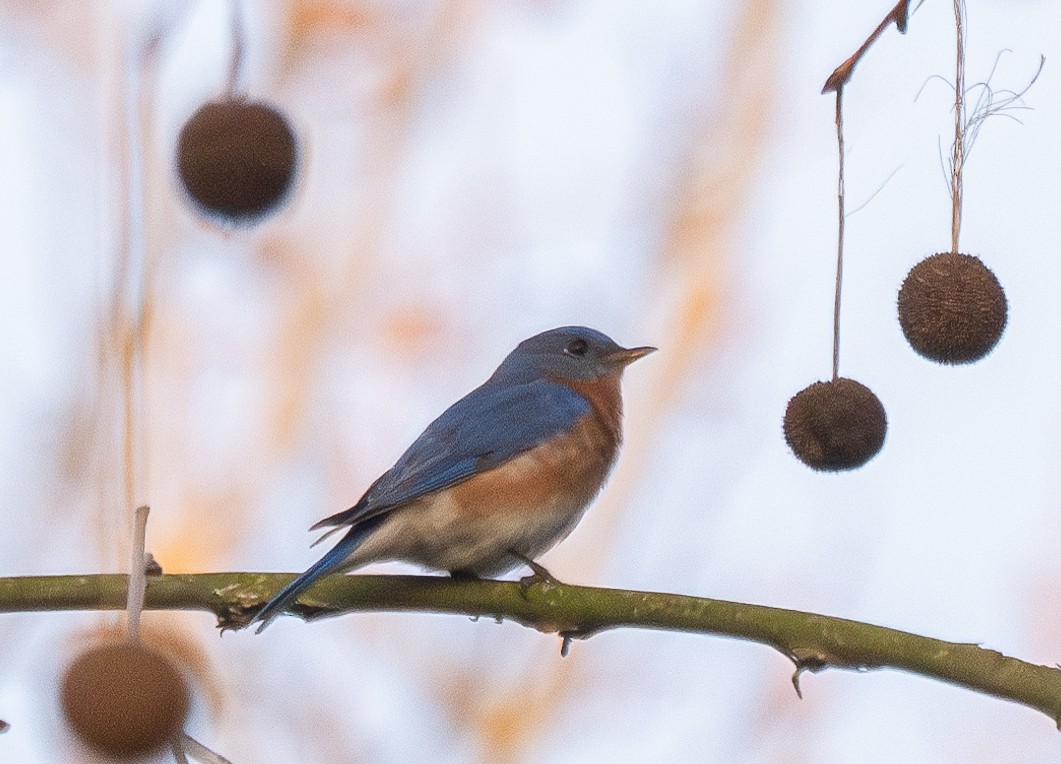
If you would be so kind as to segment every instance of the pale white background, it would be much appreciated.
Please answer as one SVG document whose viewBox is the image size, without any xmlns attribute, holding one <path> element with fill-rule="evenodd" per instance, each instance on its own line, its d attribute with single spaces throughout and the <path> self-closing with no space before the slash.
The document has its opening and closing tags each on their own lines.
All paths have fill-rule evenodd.
<svg viewBox="0 0 1061 764">
<path fill-rule="evenodd" d="M 285 109 L 301 141 L 299 184 L 283 209 L 255 226 L 231 229 L 201 218 L 177 189 L 172 150 L 182 121 L 224 86 L 230 46 L 227 3 L 0 3 L 0 575 L 123 570 L 128 551 L 121 446 L 121 340 L 141 306 L 146 312 L 135 426 L 135 499 L 153 506 L 148 545 L 167 571 L 302 570 L 317 558 L 306 526 L 349 505 L 438 412 L 485 377 L 520 338 L 561 323 L 589 323 L 623 342 L 662 348 L 627 372 L 627 445 L 611 483 L 573 536 L 542 561 L 570 582 L 683 592 L 823 612 L 993 648 L 1042 664 L 1061 661 L 1060 402 L 1056 296 L 1061 285 L 1058 131 L 1061 127 L 1061 6 L 1050 0 L 970 2 L 968 83 L 985 79 L 1003 48 L 993 86 L 1021 89 L 1045 54 L 1048 62 L 1014 121 L 998 116 L 984 126 L 967 167 L 963 246 L 997 272 L 1010 298 L 1010 323 L 997 350 L 976 366 L 943 369 L 912 354 L 900 334 L 893 308 L 901 278 L 922 256 L 949 248 L 949 201 L 940 158 L 952 131 L 949 93 L 954 43 L 950 3 L 926 0 L 903 37 L 890 28 L 859 67 L 845 94 L 849 209 L 869 202 L 848 220 L 841 372 L 873 387 L 889 413 L 885 450 L 860 472 L 816 475 L 790 456 L 780 434 L 786 399 L 829 373 L 836 221 L 833 99 L 820 86 L 889 10 L 884 3 L 796 2 L 350 2 L 246 3 L 245 93 Z M 365 614 L 309 625 L 285 618 L 263 635 L 217 635 L 207 614 L 148 614 L 147 636 L 179 656 L 197 691 L 189 732 L 236 762 L 510 762 L 662 761 L 735 762 L 1056 762 L 1061 740 L 1050 721 L 1033 711 L 897 672 L 806 675 L 798 701 L 783 657 L 757 645 L 689 635 L 616 630 L 579 644 L 561 661 L 558 639 L 515 626 L 436 616 Z M 68 736 L 56 706 L 57 677 L 81 644 L 118 623 L 113 613 L 0 616 L 0 716 L 13 726 L 0 740 L 0 759 L 25 762 L 93 761 Z"/>
</svg>

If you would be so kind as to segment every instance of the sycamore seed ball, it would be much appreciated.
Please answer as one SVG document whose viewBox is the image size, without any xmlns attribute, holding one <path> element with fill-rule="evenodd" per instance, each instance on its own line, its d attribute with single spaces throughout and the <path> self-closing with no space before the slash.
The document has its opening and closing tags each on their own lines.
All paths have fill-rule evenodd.
<svg viewBox="0 0 1061 764">
<path fill-rule="evenodd" d="M 254 219 L 274 209 L 286 196 L 294 180 L 296 161 L 296 141 L 285 117 L 272 106 L 233 99 L 205 103 L 185 124 L 179 134 L 177 152 L 177 170 L 186 191 L 202 209 L 235 223 Z"/>
<path fill-rule="evenodd" d="M 784 418 L 784 433 L 786 441 L 796 457 L 812 468 L 821 471 L 838 471 L 854 469 L 863 465 L 879 452 L 883 444 L 887 427 L 885 411 L 880 401 L 869 388 L 851 379 L 841 378 L 834 381 L 817 382 L 799 392 L 789 401 Z"/>
<path fill-rule="evenodd" d="M 977 257 L 959 253 L 939 253 L 922 260 L 907 275 L 898 293 L 898 316 L 903 332 L 912 348 L 924 357 L 944 364 L 960 364 L 980 360 L 992 350 L 1000 338 L 1007 322 L 1007 300 L 998 279 Z"/>
<path fill-rule="evenodd" d="M 155 650 L 128 641 L 93 647 L 79 655 L 67 669 L 62 679 L 60 694 L 63 712 L 71 728 L 86 745 L 102 754 L 121 759 L 140 757 L 161 748 L 181 730 L 188 712 L 189 696 L 186 682 L 170 660 Z"/>
</svg>

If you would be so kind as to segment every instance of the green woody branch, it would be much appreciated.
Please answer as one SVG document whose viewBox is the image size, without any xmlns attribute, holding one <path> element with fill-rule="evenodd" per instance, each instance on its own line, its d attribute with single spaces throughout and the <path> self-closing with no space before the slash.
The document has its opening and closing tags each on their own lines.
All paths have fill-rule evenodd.
<svg viewBox="0 0 1061 764">
<path fill-rule="evenodd" d="M 561 634 L 565 651 L 573 638 L 587 638 L 603 630 L 624 626 L 727 636 L 767 644 L 790 658 L 797 667 L 793 679 L 798 693 L 801 672 L 831 668 L 860 669 L 893 668 L 933 678 L 1031 707 L 1061 724 L 1061 669 L 1027 663 L 975 645 L 948 642 L 854 621 L 791 610 L 679 595 L 575 586 L 542 579 L 507 582 L 420 576 L 357 575 L 330 577 L 313 586 L 291 610 L 306 620 L 359 611 L 411 611 L 457 614 L 494 619 L 509 619 L 541 631 Z M 155 610 L 201 610 L 213 613 L 223 629 L 240 628 L 267 598 L 294 577 L 289 574 L 242 573 L 149 576 L 144 608 Z M 0 612 L 125 609 L 127 575 L 97 575 L 0 578 Z"/>
</svg>

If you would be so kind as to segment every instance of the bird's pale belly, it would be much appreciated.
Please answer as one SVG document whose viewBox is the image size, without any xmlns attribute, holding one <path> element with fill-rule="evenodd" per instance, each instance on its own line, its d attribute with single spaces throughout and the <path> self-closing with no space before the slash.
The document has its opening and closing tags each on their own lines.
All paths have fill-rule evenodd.
<svg viewBox="0 0 1061 764">
<path fill-rule="evenodd" d="M 520 455 L 492 470 L 481 473 L 451 488 L 427 496 L 391 512 L 390 517 L 355 551 L 344 568 L 382 560 L 405 560 L 432 569 L 463 572 L 481 576 L 498 575 L 521 564 L 511 551 L 533 560 L 569 534 L 599 490 L 615 458 L 616 444 L 591 416 L 586 418 L 567 434 Z"/>
</svg>

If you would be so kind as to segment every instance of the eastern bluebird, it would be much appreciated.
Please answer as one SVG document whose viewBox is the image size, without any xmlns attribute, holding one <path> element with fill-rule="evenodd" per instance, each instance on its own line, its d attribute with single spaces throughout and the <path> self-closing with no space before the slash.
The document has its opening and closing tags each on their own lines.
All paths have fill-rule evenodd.
<svg viewBox="0 0 1061 764">
<path fill-rule="evenodd" d="M 332 528 L 317 542 L 344 528 L 347 535 L 315 564 L 275 595 L 254 617 L 260 633 L 320 577 L 380 561 L 401 560 L 457 575 L 485 577 L 503 573 L 524 562 L 534 567 L 533 560 L 569 534 L 603 484 L 615 460 L 621 439 L 621 374 L 626 366 L 656 349 L 652 347 L 622 348 L 603 333 L 584 327 L 568 326 L 544 332 L 521 342 L 486 381 L 436 418 L 389 470 L 377 479 L 353 507 L 318 522 L 311 529 Z"/>
</svg>

